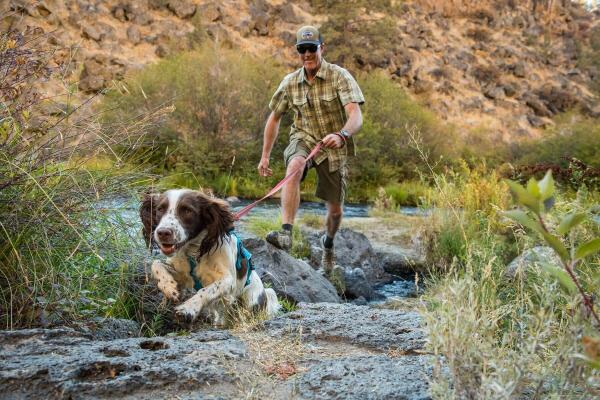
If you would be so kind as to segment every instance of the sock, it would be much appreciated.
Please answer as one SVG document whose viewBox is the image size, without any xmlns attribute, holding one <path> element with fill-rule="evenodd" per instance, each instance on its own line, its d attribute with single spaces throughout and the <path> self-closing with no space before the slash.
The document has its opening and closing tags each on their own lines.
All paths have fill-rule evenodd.
<svg viewBox="0 0 600 400">
<path fill-rule="evenodd" d="M 328 236 L 326 236 L 324 243 L 324 247 L 327 248 L 332 248 L 333 246 L 333 241 L 334 239 Z"/>
<path fill-rule="evenodd" d="M 282 224 L 282 229 L 287 231 L 290 232 L 292 231 L 293 227 L 293 225 L 291 224 Z"/>
</svg>

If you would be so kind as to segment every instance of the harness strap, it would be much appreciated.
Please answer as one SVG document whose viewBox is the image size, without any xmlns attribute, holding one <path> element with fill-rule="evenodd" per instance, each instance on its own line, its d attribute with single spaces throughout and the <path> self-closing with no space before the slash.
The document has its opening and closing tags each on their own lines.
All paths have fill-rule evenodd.
<svg viewBox="0 0 600 400">
<path fill-rule="evenodd" d="M 241 240 L 235 233 L 233 228 L 226 233 L 229 235 L 234 237 L 237 241 L 237 249 L 236 266 L 236 270 L 241 270 L 245 264 L 247 271 L 246 281 L 244 286 L 248 286 L 250 283 L 251 274 L 254 269 L 254 267 L 251 260 L 252 256 L 250 252 L 244 247 Z M 203 288 L 202 284 L 200 280 L 195 273 L 195 269 L 197 265 L 196 259 L 192 256 L 188 256 L 188 262 L 190 266 L 190 274 L 194 282 L 194 289 L 197 291 Z"/>
<path fill-rule="evenodd" d="M 188 262 L 190 266 L 190 275 L 192 276 L 194 283 L 194 288 L 197 292 L 199 290 L 203 287 L 200 280 L 195 273 L 195 269 L 197 265 L 197 263 L 194 257 L 190 256 L 188 256 Z"/>
</svg>

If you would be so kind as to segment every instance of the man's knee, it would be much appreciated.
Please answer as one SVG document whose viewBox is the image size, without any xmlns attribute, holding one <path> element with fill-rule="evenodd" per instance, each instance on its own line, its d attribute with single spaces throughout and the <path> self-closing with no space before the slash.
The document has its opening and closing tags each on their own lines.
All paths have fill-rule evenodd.
<svg viewBox="0 0 600 400">
<path fill-rule="evenodd" d="M 306 166 L 306 162 L 305 158 L 301 157 L 294 157 L 289 163 L 287 167 L 287 174 L 289 174 L 295 171 L 300 171 L 291 179 L 299 182 L 302 176 L 302 172 Z"/>
</svg>

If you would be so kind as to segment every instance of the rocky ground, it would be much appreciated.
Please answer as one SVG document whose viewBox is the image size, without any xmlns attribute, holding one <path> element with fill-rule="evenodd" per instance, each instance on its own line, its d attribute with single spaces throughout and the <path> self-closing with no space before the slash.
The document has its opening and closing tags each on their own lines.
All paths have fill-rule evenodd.
<svg viewBox="0 0 600 400">
<path fill-rule="evenodd" d="M 135 331 L 116 332 L 114 325 L 120 321 L 104 321 L 112 324 L 112 338 L 102 329 L 85 333 L 71 329 L 38 329 L 0 332 L 0 360 L 0 389 L 6 399 L 39 398 L 106 398 L 143 399 L 168 398 L 237 399 L 241 398 L 312 399 L 428 399 L 427 382 L 432 370 L 433 360 L 423 352 L 425 338 L 418 313 L 346 304 L 317 303 L 300 305 L 299 309 L 249 329 L 227 330 L 201 329 L 185 335 L 146 338 L 134 337 Z"/>
<path fill-rule="evenodd" d="M 378 44 L 365 53 L 350 55 L 343 65 L 353 71 L 380 71 L 398 82 L 413 96 L 453 124 L 470 140 L 483 140 L 482 131 L 489 140 L 510 140 L 537 135 L 540 128 L 553 124 L 551 117 L 570 108 L 579 107 L 591 115 L 600 115 L 598 100 L 589 87 L 599 72 L 584 65 L 584 49 L 598 36 L 598 12 L 586 12 L 578 2 L 553 2 L 553 9 L 532 13 L 530 2 L 510 2 L 512 6 L 493 7 L 494 2 L 451 2 L 416 1 L 396 3 L 391 22 L 381 13 L 364 10 L 347 22 L 346 42 L 337 45 L 350 49 L 375 40 Z M 216 2 L 195 0 L 67 0 L 11 0 L 0 3 L 0 27 L 41 29 L 53 51 L 53 61 L 61 70 L 60 78 L 43 83 L 43 91 L 50 100 L 42 111 L 47 115 L 62 115 L 75 106 L 66 104 L 67 98 L 78 103 L 107 88 L 122 88 L 121 80 L 134 71 L 176 52 L 189 49 L 205 41 L 218 41 L 221 45 L 274 58 L 291 69 L 296 67 L 297 61 L 292 44 L 296 28 L 303 24 L 326 25 L 328 15 L 323 15 L 307 1 L 266 0 L 225 0 Z M 386 30 L 385 40 L 369 36 L 377 23 L 392 23 Z M 78 93 L 71 93 L 76 85 Z M 447 6 L 456 3 L 463 6 Z"/>
<path fill-rule="evenodd" d="M 320 257 L 316 243 L 319 231 L 306 232 L 312 250 L 310 260 L 298 260 L 257 238 L 246 239 L 245 244 L 252 251 L 257 270 L 265 282 L 269 282 L 281 298 L 298 303 L 297 309 L 267 321 L 245 320 L 226 330 L 197 326 L 164 336 L 140 337 L 140 328 L 135 322 L 126 320 L 98 319 L 80 326 L 0 332 L 0 389 L 7 399 L 36 398 L 102 398 L 147 399 L 161 398 L 252 399 L 424 399 L 428 398 L 428 378 L 432 375 L 434 359 L 423 350 L 426 340 L 420 316 L 415 310 L 418 299 L 390 299 L 386 302 L 366 303 L 375 298 L 373 287 L 394 278 L 381 267 L 380 257 L 364 234 L 354 230 L 343 229 L 336 242 L 340 263 L 346 266 L 348 292 L 338 294 L 333 285 L 317 272 L 312 260 Z M 372 230 L 374 220 L 361 225 L 365 232 Z"/>
</svg>

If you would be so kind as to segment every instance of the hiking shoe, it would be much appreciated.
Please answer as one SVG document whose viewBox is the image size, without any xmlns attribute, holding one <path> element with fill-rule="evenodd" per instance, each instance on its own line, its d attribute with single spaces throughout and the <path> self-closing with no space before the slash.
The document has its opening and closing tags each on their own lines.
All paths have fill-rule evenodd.
<svg viewBox="0 0 600 400">
<path fill-rule="evenodd" d="M 283 229 L 279 231 L 273 231 L 269 232 L 266 236 L 266 241 L 271 244 L 280 249 L 287 251 L 292 248 L 292 233 L 287 230 Z"/>
<path fill-rule="evenodd" d="M 321 262 L 321 266 L 326 274 L 329 275 L 333 269 L 335 264 L 335 260 L 334 247 L 326 248 L 324 244 L 325 243 L 326 235 L 323 235 L 320 240 L 322 249 L 323 250 L 322 255 Z"/>
</svg>

